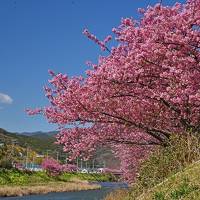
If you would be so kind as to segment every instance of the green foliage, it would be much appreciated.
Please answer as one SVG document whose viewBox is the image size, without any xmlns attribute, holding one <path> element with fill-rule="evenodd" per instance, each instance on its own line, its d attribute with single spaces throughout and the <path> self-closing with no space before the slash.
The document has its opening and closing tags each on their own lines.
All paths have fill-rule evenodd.
<svg viewBox="0 0 200 200">
<path fill-rule="evenodd" d="M 156 200 L 165 200 L 164 194 L 161 192 L 155 192 L 153 199 Z"/>
<path fill-rule="evenodd" d="M 78 178 L 76 179 L 84 180 L 92 182 L 94 181 L 94 182 L 98 181 L 96 182 L 114 181 L 117 179 L 112 175 L 110 174 L 101 174 L 89 173 L 91 174 L 83 173 L 63 173 L 62 175 L 58 176 L 58 179 L 62 181 L 69 181 L 74 179 L 72 178 Z"/>
<path fill-rule="evenodd" d="M 27 185 L 36 183 L 40 183 L 52 181 L 54 180 L 53 178 L 48 176 L 45 172 L 36 172 L 24 171 L 14 170 L 16 169 L 11 170 L 5 169 L 1 169 L 0 172 L 0 185 Z"/>
<path fill-rule="evenodd" d="M 199 187 L 195 186 L 189 184 L 189 180 L 185 180 L 182 184 L 178 186 L 175 190 L 171 192 L 171 198 L 174 200 L 180 199 L 185 196 L 186 196 L 192 192 L 198 189 L 198 188 Z"/>
<path fill-rule="evenodd" d="M 27 182 L 27 176 L 26 174 L 22 174 L 20 171 L 12 170 L 2 169 L 0 172 L 0 183 L 1 185 L 8 184 L 16 184 L 20 185 L 26 182 Z"/>
<path fill-rule="evenodd" d="M 72 173 L 64 173 L 56 177 L 52 176 L 50 176 L 45 172 L 43 171 L 39 172 L 21 171 L 13 169 L 11 170 L 5 169 L 1 169 L 0 172 L 0 185 L 32 185 L 40 183 L 44 183 L 51 182 L 59 181 L 66 182 L 73 181 L 73 179 L 83 180 L 88 181 L 111 181 L 113 180 L 111 175 L 107 174 L 92 174 Z"/>
</svg>

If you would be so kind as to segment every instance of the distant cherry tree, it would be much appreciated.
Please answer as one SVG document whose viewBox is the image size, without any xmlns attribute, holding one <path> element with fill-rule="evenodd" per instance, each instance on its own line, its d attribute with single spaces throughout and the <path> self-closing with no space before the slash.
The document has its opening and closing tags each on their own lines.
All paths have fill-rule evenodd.
<svg viewBox="0 0 200 200">
<path fill-rule="evenodd" d="M 63 164 L 62 167 L 62 172 L 77 172 L 78 170 L 77 166 L 73 164 Z"/>
<path fill-rule="evenodd" d="M 62 171 L 62 165 L 56 160 L 52 158 L 45 158 L 42 163 L 41 165 L 42 169 L 46 170 L 47 173 L 52 176 L 56 176 L 60 174 Z"/>
<path fill-rule="evenodd" d="M 72 159 L 80 155 L 84 155 L 90 154 L 99 144 L 110 144 L 122 162 L 122 169 L 126 178 L 130 180 L 135 172 L 140 161 L 148 155 L 148 152 L 156 146 L 167 146 L 171 135 L 176 134 L 183 135 L 189 132 L 194 135 L 198 135 L 200 131 L 200 0 L 188 0 L 186 4 L 176 3 L 174 6 L 170 7 L 157 4 L 153 7 L 149 6 L 146 10 L 140 8 L 141 18 L 138 22 L 132 18 L 123 18 L 119 27 L 112 30 L 115 35 L 115 39 L 118 45 L 109 49 L 107 43 L 113 38 L 109 35 L 102 41 L 98 39 L 87 30 L 84 30 L 84 34 L 100 46 L 102 50 L 109 52 L 104 56 L 100 56 L 97 64 L 89 63 L 91 68 L 85 72 L 87 76 L 70 78 L 66 75 L 60 73 L 56 75 L 53 71 L 49 71 L 53 78 L 49 81 L 52 87 L 45 87 L 46 95 L 49 99 L 50 105 L 42 109 L 28 110 L 29 114 L 41 113 L 47 118 L 49 122 L 58 124 L 61 130 L 57 137 L 59 143 L 63 146 L 65 151 L 70 152 Z"/>
</svg>

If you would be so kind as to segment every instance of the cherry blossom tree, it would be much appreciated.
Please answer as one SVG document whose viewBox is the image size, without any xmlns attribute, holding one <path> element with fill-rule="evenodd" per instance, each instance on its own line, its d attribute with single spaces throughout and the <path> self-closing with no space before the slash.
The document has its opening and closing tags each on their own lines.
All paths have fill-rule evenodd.
<svg viewBox="0 0 200 200">
<path fill-rule="evenodd" d="M 53 78 L 49 81 L 52 86 L 45 87 L 46 95 L 49 99 L 50 105 L 42 109 L 28 110 L 29 114 L 41 113 L 47 118 L 49 122 L 58 124 L 61 130 L 57 137 L 59 143 L 63 146 L 65 151 L 70 152 L 73 159 L 81 154 L 88 155 L 100 144 L 110 144 L 122 161 L 122 165 L 126 175 L 130 179 L 141 159 L 146 157 L 149 151 L 156 146 L 167 146 L 171 134 L 185 134 L 189 133 L 198 135 L 200 128 L 200 7 L 200 0 L 188 0 L 186 4 L 176 3 L 173 7 L 164 6 L 157 4 L 153 7 L 149 6 L 146 10 L 140 8 L 141 18 L 138 22 L 132 18 L 126 18 L 121 20 L 120 26 L 112 30 L 118 45 L 109 49 L 107 44 L 113 37 L 107 36 L 103 41 L 99 40 L 86 29 L 83 33 L 108 53 L 103 56 L 99 56 L 97 64 L 89 63 L 90 70 L 86 71 L 87 76 L 70 78 L 66 75 L 60 73 L 56 75 L 53 71 L 49 71 Z M 72 125 L 70 129 L 68 125 Z"/>
<path fill-rule="evenodd" d="M 52 176 L 56 176 L 60 174 L 62 171 L 62 165 L 56 160 L 52 158 L 47 158 L 45 159 L 44 159 L 41 165 L 42 169 L 46 170 L 47 173 Z"/>
<path fill-rule="evenodd" d="M 62 171 L 65 172 L 77 172 L 78 170 L 77 166 L 73 164 L 63 164 L 62 167 Z"/>
</svg>

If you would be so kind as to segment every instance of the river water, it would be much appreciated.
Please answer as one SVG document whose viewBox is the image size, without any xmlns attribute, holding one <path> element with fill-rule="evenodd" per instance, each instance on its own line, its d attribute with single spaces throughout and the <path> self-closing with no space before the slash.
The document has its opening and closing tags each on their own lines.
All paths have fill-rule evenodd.
<svg viewBox="0 0 200 200">
<path fill-rule="evenodd" d="M 102 189 L 96 190 L 81 191 L 73 192 L 68 192 L 50 193 L 42 195 L 31 195 L 20 197 L 1 197 L 0 199 L 3 200 L 102 200 L 107 194 L 115 189 L 122 188 L 127 188 L 128 186 L 127 184 L 123 183 L 104 182 L 100 183 L 102 187 Z"/>
</svg>

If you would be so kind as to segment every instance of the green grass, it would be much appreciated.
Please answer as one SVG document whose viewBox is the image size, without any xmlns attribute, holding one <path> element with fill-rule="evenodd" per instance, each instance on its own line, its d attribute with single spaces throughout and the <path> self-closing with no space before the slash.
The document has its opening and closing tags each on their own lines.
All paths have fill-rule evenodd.
<svg viewBox="0 0 200 200">
<path fill-rule="evenodd" d="M 57 181 L 61 182 L 69 182 L 75 180 L 87 181 L 92 182 L 114 181 L 114 177 L 112 175 L 108 174 L 92 174 L 72 173 L 64 173 L 58 176 L 52 177 L 54 176 L 49 176 L 47 173 L 43 172 L 27 172 L 15 170 L 11 170 L 1 169 L 0 172 L 0 185 L 26 185 L 42 183 L 53 182 Z"/>
<path fill-rule="evenodd" d="M 52 181 L 56 178 L 48 176 L 45 172 L 24 172 L 16 170 L 11 170 L 1 169 L 0 172 L 0 185 L 26 185 L 32 183 L 30 184 L 39 183 Z"/>
<path fill-rule="evenodd" d="M 135 196 L 135 192 L 133 189 L 128 192 L 124 193 L 117 193 L 115 192 L 108 195 L 105 200 L 200 200 L 200 161 L 197 162 L 192 164 L 175 174 L 170 176 L 158 184 L 153 187 L 144 190 L 143 194 L 138 195 L 140 196 Z"/>
<path fill-rule="evenodd" d="M 194 199 L 195 200 L 199 200 L 200 198 L 200 162 L 197 162 L 187 167 L 182 171 L 166 179 L 162 182 L 154 187 L 145 192 L 137 198 L 135 199 L 140 200 L 180 200 L 178 199 L 185 200 L 190 200 Z"/>
<path fill-rule="evenodd" d="M 169 143 L 167 147 L 161 147 L 154 150 L 149 156 L 146 160 L 144 160 L 140 167 L 139 173 L 136 180 L 127 194 L 118 195 L 117 200 L 180 200 L 200 200 L 200 156 L 199 149 L 200 147 L 199 138 L 188 133 L 187 135 L 175 135 L 170 138 Z M 109 196 L 109 200 L 116 200 L 115 194 Z"/>
<path fill-rule="evenodd" d="M 95 181 L 99 182 L 112 181 L 116 181 L 116 179 L 113 175 L 109 174 L 97 174 L 93 173 L 89 174 L 85 173 L 63 173 L 62 175 L 58 176 L 58 179 L 61 180 L 66 181 L 70 181 L 72 179 L 76 178 L 82 180 L 86 180 L 91 182 L 95 182 Z"/>
</svg>

